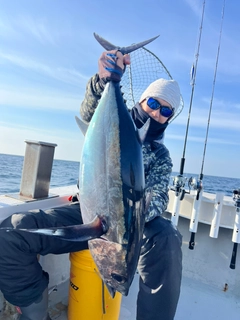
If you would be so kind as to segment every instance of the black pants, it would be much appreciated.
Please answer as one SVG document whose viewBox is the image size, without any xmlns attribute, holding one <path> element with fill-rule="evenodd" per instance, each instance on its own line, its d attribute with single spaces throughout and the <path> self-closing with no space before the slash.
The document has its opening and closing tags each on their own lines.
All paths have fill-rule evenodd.
<svg viewBox="0 0 240 320">
<path fill-rule="evenodd" d="M 19 232 L 8 232 L 0 229 L 0 289 L 5 297 L 11 304 L 22 307 L 26 307 L 36 301 L 48 285 L 49 280 L 47 273 L 43 271 L 41 266 L 38 261 L 37 254 L 43 255 L 50 254 L 59 254 L 79 251 L 88 248 L 86 241 L 81 243 L 66 241 L 56 238 L 43 235 Z M 66 206 L 44 211 L 40 210 L 35 210 L 24 213 L 14 214 L 6 219 L 0 224 L 0 228 L 7 227 L 20 228 L 42 228 L 82 224 L 82 220 L 79 208 L 79 202 Z"/>
<path fill-rule="evenodd" d="M 171 222 L 159 216 L 145 225 L 142 247 L 138 268 L 140 275 L 140 284 L 137 302 L 137 320 L 170 320 L 174 318 L 180 292 L 182 264 L 181 241 L 181 236 L 177 230 L 172 226 Z M 87 248 L 87 243 L 79 243 L 66 241 L 42 235 L 19 232 L 6 232 L 4 229 L 0 230 L 0 289 L 8 301 L 14 305 L 22 307 L 28 306 L 37 300 L 48 284 L 48 274 L 43 271 L 37 259 L 37 254 L 44 255 L 49 253 L 58 254 L 79 251 Z M 0 224 L 0 228 L 4 227 L 23 228 L 45 228 L 49 227 L 73 225 L 82 223 L 79 207 L 79 202 L 68 206 L 61 207 L 46 211 L 36 210 L 25 213 L 14 214 L 5 220 Z"/>
<path fill-rule="evenodd" d="M 138 264 L 138 269 L 140 277 L 139 291 L 137 301 L 137 320 L 170 320 L 174 319 L 175 314 L 180 293 L 182 270 L 182 250 L 181 252 L 182 237 L 179 232 L 175 229 L 170 221 L 161 217 L 158 217 L 147 223 L 146 222 L 143 238 L 143 242 L 140 256 Z"/>
</svg>

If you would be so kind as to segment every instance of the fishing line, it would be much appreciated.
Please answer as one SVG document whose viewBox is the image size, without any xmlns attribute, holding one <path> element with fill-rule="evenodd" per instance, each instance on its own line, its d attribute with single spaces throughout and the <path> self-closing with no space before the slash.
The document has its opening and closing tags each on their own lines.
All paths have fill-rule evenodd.
<svg viewBox="0 0 240 320">
<path fill-rule="evenodd" d="M 208 120 L 206 134 L 204 146 L 203 157 L 200 175 L 200 180 L 202 180 L 203 176 L 203 170 L 205 159 L 207 143 L 211 117 L 212 108 L 214 93 L 215 89 L 216 77 L 217 73 L 219 56 L 221 44 L 222 30 L 224 17 L 225 5 L 225 0 L 223 2 L 222 16 L 221 19 L 221 23 L 219 39 L 217 54 L 216 61 L 214 76 L 212 88 L 212 92 L 211 96 L 209 112 Z"/>
</svg>

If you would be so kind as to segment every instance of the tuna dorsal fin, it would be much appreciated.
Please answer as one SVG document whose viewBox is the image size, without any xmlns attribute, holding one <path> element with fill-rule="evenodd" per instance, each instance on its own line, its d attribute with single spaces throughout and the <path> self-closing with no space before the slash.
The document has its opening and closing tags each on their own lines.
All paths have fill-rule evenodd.
<svg viewBox="0 0 240 320">
<path fill-rule="evenodd" d="M 149 128 L 150 122 L 150 117 L 143 126 L 139 129 L 137 129 L 137 132 L 139 140 L 141 143 L 142 145 L 144 142 Z"/>
<path fill-rule="evenodd" d="M 76 121 L 78 126 L 82 132 L 85 137 L 85 135 L 88 128 L 88 125 L 82 120 L 76 116 L 75 115 L 75 119 Z"/>
<path fill-rule="evenodd" d="M 94 33 L 94 36 L 96 40 L 100 43 L 100 45 L 107 50 L 118 50 L 123 54 L 127 54 L 140 48 L 146 45 L 154 40 L 159 37 L 159 35 L 152 38 L 148 40 L 141 42 L 137 44 L 134 44 L 130 46 L 126 47 L 120 47 L 113 44 L 109 42 L 100 36 L 98 34 Z"/>
</svg>

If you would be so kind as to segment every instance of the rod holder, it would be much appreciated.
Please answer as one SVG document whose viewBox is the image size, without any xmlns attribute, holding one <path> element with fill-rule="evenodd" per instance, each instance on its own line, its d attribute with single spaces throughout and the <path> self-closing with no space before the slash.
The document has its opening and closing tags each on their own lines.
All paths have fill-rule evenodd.
<svg viewBox="0 0 240 320">
<path fill-rule="evenodd" d="M 224 194 L 219 192 L 220 193 L 216 193 L 215 203 L 214 205 L 213 214 L 213 218 L 211 224 L 210 232 L 209 236 L 213 238 L 218 238 L 218 236 L 220 224 L 222 209 L 223 204 Z"/>
<path fill-rule="evenodd" d="M 202 188 L 200 189 L 196 189 L 195 191 L 196 195 L 193 204 L 192 212 L 190 222 L 189 230 L 191 233 L 189 244 L 189 248 L 190 250 L 194 250 L 195 244 L 195 235 L 197 231 L 199 218 L 200 209 L 202 198 Z"/>
<path fill-rule="evenodd" d="M 50 181 L 52 169 L 53 160 L 55 148 L 57 144 L 50 143 L 39 141 L 25 140 L 26 144 L 25 155 L 24 159 L 22 175 L 20 189 L 20 196 L 32 199 L 37 199 L 44 198 L 48 197 Z"/>
<path fill-rule="evenodd" d="M 234 243 L 233 247 L 232 256 L 230 264 L 230 268 L 233 269 L 235 269 L 236 265 L 236 261 L 238 245 L 240 242 L 240 200 L 240 189 L 235 189 L 237 190 L 233 190 L 233 199 L 235 203 L 236 209 L 235 221 L 233 230 L 232 241 Z"/>
<path fill-rule="evenodd" d="M 180 195 L 176 196 L 176 193 L 174 199 L 173 210 L 171 220 L 174 226 L 177 226 L 178 224 L 179 217 L 180 203 Z"/>
</svg>

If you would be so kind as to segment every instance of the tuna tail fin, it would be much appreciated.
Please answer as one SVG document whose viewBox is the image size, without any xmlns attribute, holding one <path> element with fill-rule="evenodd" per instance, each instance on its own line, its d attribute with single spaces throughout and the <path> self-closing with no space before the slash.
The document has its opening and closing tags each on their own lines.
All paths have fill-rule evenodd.
<svg viewBox="0 0 240 320">
<path fill-rule="evenodd" d="M 75 115 L 75 119 L 76 121 L 78 126 L 82 132 L 85 137 L 86 132 L 88 128 L 88 124 L 87 124 L 82 120 L 76 116 Z"/>
<path fill-rule="evenodd" d="M 141 144 L 143 144 L 146 138 L 147 133 L 150 125 L 150 117 L 140 129 L 137 129 L 137 132 L 138 138 Z"/>
<path fill-rule="evenodd" d="M 109 42 L 97 34 L 95 32 L 94 35 L 95 39 L 99 42 L 101 46 L 107 50 L 118 50 L 123 54 L 127 54 L 140 48 L 146 45 L 154 40 L 159 37 L 159 35 L 152 38 L 148 40 L 141 42 L 137 44 L 134 44 L 130 46 L 126 47 L 120 47 L 113 44 Z"/>
</svg>

